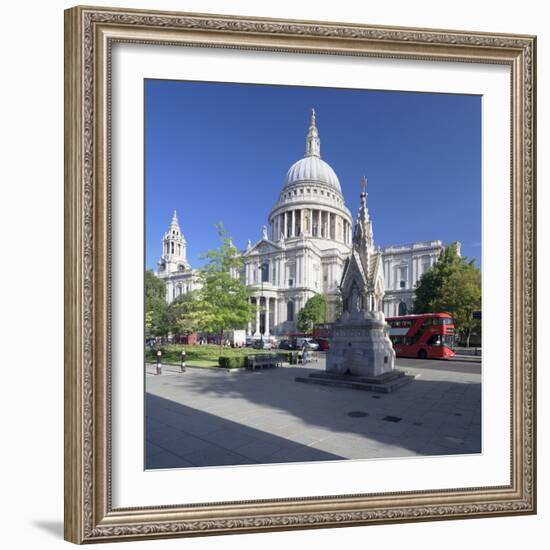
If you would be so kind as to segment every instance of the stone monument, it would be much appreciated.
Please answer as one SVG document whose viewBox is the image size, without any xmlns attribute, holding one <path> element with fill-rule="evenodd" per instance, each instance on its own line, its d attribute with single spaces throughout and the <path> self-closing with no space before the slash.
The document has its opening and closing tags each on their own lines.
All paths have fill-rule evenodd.
<svg viewBox="0 0 550 550">
<path fill-rule="evenodd" d="M 327 353 L 325 372 L 312 373 L 308 378 L 298 377 L 297 381 L 385 392 L 390 392 L 414 378 L 394 368 L 395 360 L 395 352 L 387 332 L 388 327 L 382 310 L 384 291 L 384 278 L 381 251 L 374 246 L 372 223 L 367 206 L 367 180 L 363 177 L 360 208 L 354 231 L 352 252 L 344 267 L 340 288 L 343 305 L 343 312 L 339 320 L 333 323 L 330 340 L 330 347 Z"/>
</svg>

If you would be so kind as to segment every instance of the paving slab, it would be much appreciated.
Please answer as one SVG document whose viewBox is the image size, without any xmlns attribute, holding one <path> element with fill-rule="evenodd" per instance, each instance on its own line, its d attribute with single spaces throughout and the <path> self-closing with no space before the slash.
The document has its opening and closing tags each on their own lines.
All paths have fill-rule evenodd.
<svg viewBox="0 0 550 550">
<path fill-rule="evenodd" d="M 333 460 L 384 458 L 481 452 L 481 367 L 469 364 L 462 370 L 456 361 L 450 369 L 443 361 L 408 360 L 398 365 L 418 378 L 394 393 L 378 395 L 375 400 L 370 393 L 355 390 L 296 383 L 294 378 L 324 369 L 324 360 L 304 367 L 288 366 L 282 368 L 234 373 L 212 369 L 189 369 L 184 373 L 172 372 L 168 375 L 146 376 L 146 468 L 196 467 Z"/>
</svg>

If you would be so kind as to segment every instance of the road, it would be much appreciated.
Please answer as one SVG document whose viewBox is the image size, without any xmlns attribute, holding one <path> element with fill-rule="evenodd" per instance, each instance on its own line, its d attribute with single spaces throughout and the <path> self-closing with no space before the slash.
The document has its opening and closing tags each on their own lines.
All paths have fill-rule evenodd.
<svg viewBox="0 0 550 550">
<path fill-rule="evenodd" d="M 450 372 L 476 374 L 481 374 L 481 362 L 449 360 L 418 359 L 397 357 L 396 360 L 396 367 L 401 369 L 412 368 L 420 368 L 428 370 L 438 370 Z"/>
<path fill-rule="evenodd" d="M 454 359 L 450 360 L 420 359 L 396 357 L 395 367 L 405 370 L 408 368 L 431 370 L 432 371 L 443 371 L 455 373 L 481 374 L 481 361 L 474 361 L 470 360 L 462 361 Z M 318 366 L 324 369 L 325 365 L 326 352 L 315 352 L 318 359 Z"/>
</svg>

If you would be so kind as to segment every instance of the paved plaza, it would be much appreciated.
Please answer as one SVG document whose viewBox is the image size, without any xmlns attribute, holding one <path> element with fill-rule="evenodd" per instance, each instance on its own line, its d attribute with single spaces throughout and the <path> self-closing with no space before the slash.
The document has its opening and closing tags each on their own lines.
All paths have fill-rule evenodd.
<svg viewBox="0 0 550 550">
<path fill-rule="evenodd" d="M 177 367 L 165 366 L 161 376 L 154 375 L 154 367 L 146 368 L 146 469 L 338 460 L 477 453 L 481 452 L 481 363 L 474 362 L 397 359 L 397 367 L 417 376 L 414 381 L 391 394 L 375 394 L 371 392 L 296 383 L 294 377 L 306 375 L 316 369 L 324 369 L 324 357 L 308 366 L 288 366 L 263 370 L 231 372 L 213 369 L 189 368 L 182 374 Z"/>
</svg>

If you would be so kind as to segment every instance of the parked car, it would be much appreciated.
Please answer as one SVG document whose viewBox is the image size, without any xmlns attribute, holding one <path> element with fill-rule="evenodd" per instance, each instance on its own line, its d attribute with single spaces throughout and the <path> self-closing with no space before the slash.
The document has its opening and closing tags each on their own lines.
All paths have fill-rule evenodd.
<svg viewBox="0 0 550 550">
<path fill-rule="evenodd" d="M 271 340 L 263 339 L 258 339 L 253 342 L 252 347 L 255 349 L 266 349 L 268 350 L 273 349 L 274 346 L 272 341 Z"/>
<path fill-rule="evenodd" d="M 297 348 L 295 343 L 290 340 L 286 339 L 284 339 L 280 341 L 279 345 L 279 349 L 290 350 L 296 350 Z"/>
<path fill-rule="evenodd" d="M 319 345 L 316 341 L 311 338 L 307 337 L 300 337 L 296 339 L 297 350 L 298 349 L 302 349 L 305 343 L 307 344 L 308 350 L 312 351 L 316 351 L 320 349 Z"/>
<path fill-rule="evenodd" d="M 330 346 L 329 343 L 329 339 L 319 338 L 315 340 L 317 342 L 320 351 L 328 351 Z"/>
</svg>

